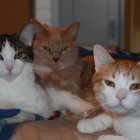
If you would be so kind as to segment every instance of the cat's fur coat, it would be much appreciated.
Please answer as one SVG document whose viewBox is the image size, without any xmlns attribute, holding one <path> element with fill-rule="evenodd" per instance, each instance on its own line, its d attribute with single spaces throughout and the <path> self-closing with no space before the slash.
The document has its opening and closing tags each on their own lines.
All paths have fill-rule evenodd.
<svg viewBox="0 0 140 140">
<path fill-rule="evenodd" d="M 85 133 L 93 133 L 99 131 L 105 130 L 112 127 L 116 130 L 117 133 L 121 135 L 121 136 L 106 135 L 98 137 L 98 140 L 140 140 L 140 63 L 139 61 L 125 60 L 114 60 L 105 50 L 105 49 L 98 45 L 97 44 L 94 48 L 94 57 L 96 73 L 93 77 L 93 85 L 97 100 L 99 101 L 102 106 L 107 112 L 95 117 L 96 118 L 87 119 L 83 120 L 78 123 L 77 128 L 80 132 Z"/>
<path fill-rule="evenodd" d="M 78 55 L 78 45 L 75 43 L 79 29 L 80 24 L 78 22 L 70 25 L 66 27 L 49 27 L 47 24 L 43 25 L 37 21 L 36 20 L 32 20 L 32 24 L 36 27 L 33 45 L 35 57 L 34 62 L 34 67 L 35 71 L 39 74 L 42 80 L 42 81 L 46 87 L 46 90 L 55 98 L 54 103 L 56 103 L 57 104 L 53 107 L 56 109 L 68 109 L 77 114 L 86 112 L 92 109 L 92 105 L 90 103 L 86 102 L 79 97 L 82 95 L 82 87 L 84 87 L 81 78 L 82 77 L 84 82 L 88 81 L 89 84 L 90 82 L 86 75 L 86 81 L 85 80 L 81 75 L 82 75 L 84 71 L 83 67 L 88 65 L 83 61 L 81 61 Z M 93 71 L 93 65 L 92 68 L 89 75 L 92 75 Z"/>
<path fill-rule="evenodd" d="M 21 109 L 21 113 L 16 116 L 13 118 L 5 119 L 10 122 L 30 120 L 34 119 L 34 118 L 30 113 L 36 114 L 40 115 L 44 117 L 49 117 L 52 113 L 53 111 L 51 107 L 51 100 L 49 96 L 40 84 L 36 82 L 36 77 L 33 70 L 33 55 L 31 46 L 32 42 L 33 34 L 33 24 L 29 24 L 25 26 L 25 27 L 19 34 L 13 35 L 0 35 L 0 109 L 12 109 L 16 108 L 17 109 Z"/>
</svg>

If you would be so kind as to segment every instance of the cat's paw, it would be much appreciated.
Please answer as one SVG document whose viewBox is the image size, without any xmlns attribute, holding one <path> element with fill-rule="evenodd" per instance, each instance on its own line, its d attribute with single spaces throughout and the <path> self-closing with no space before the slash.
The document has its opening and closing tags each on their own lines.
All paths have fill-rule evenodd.
<svg viewBox="0 0 140 140">
<path fill-rule="evenodd" d="M 84 120 L 80 120 L 77 125 L 77 130 L 82 133 L 87 133 L 88 134 L 93 133 L 97 131 L 97 129 L 96 125 L 94 125 L 92 124 L 92 120 L 90 119 L 82 119 Z"/>
</svg>

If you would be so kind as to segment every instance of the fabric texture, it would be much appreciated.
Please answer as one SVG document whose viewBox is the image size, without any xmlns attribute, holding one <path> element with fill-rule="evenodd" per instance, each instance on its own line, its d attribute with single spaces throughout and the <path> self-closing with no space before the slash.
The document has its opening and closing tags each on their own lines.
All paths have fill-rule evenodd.
<svg viewBox="0 0 140 140">
<path fill-rule="evenodd" d="M 9 139 L 13 132 L 16 127 L 20 124 L 22 123 L 14 123 L 8 124 L 6 120 L 4 119 L 7 118 L 13 117 L 19 113 L 20 113 L 21 110 L 19 109 L 0 109 L 0 140 L 9 140 Z M 35 120 L 43 120 L 43 117 L 39 115 L 35 114 L 34 113 L 35 117 Z"/>
</svg>

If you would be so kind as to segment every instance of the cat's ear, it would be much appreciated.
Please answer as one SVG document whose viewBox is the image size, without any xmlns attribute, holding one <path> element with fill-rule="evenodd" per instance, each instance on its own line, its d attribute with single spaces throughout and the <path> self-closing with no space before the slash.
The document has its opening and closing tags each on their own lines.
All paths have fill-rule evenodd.
<svg viewBox="0 0 140 140">
<path fill-rule="evenodd" d="M 73 40 L 76 40 L 77 38 L 80 27 L 80 23 L 78 22 L 76 22 L 72 24 L 67 27 L 66 26 L 66 31 Z"/>
<path fill-rule="evenodd" d="M 49 25 L 48 24 L 44 24 L 45 29 L 46 28 L 49 28 Z"/>
<path fill-rule="evenodd" d="M 136 64 L 136 65 L 140 67 L 140 62 L 139 60 Z"/>
<path fill-rule="evenodd" d="M 47 34 L 47 32 L 45 28 L 46 25 L 47 27 L 47 23 L 45 26 L 43 25 L 38 21 L 34 19 L 33 19 L 29 21 L 31 22 L 29 23 L 33 24 L 34 28 L 35 38 L 39 39 L 43 37 L 43 36 Z"/>
<path fill-rule="evenodd" d="M 101 47 L 103 46 L 97 44 L 97 45 L 94 46 L 93 51 L 95 66 L 95 67 L 96 72 L 99 72 L 102 68 L 103 67 L 107 64 L 112 63 L 114 63 L 114 60 L 104 48 L 105 47 Z"/>
<path fill-rule="evenodd" d="M 27 24 L 18 34 L 19 39 L 26 45 L 29 46 L 33 45 L 32 44 L 32 43 L 34 32 L 34 28 L 32 24 Z"/>
</svg>

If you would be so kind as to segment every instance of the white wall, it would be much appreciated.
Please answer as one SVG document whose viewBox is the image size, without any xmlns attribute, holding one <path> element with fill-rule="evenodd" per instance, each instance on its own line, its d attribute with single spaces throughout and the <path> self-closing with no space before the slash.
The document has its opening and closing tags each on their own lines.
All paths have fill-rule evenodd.
<svg viewBox="0 0 140 140">
<path fill-rule="evenodd" d="M 59 11 L 58 6 L 59 0 L 34 0 L 36 1 L 35 4 L 35 10 L 36 8 L 35 13 L 35 18 L 40 21 L 40 22 L 45 23 L 51 26 L 58 26 L 59 24 L 59 13 L 58 15 Z"/>
</svg>

